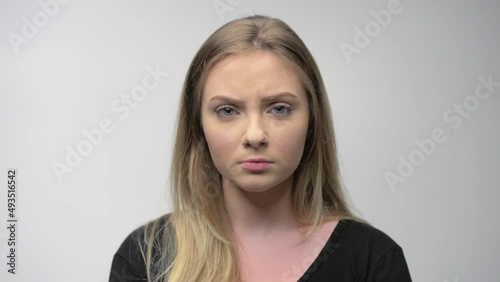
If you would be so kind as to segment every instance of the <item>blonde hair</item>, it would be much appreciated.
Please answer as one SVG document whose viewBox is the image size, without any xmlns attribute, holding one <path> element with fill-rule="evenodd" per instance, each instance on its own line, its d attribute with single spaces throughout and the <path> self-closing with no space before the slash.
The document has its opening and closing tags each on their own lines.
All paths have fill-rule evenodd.
<svg viewBox="0 0 500 282">
<path fill-rule="evenodd" d="M 161 224 L 162 217 L 150 222 L 144 230 L 144 241 L 141 245 L 148 272 L 148 281 L 192 282 L 231 282 L 240 280 L 238 262 L 232 238 L 232 232 L 226 213 L 222 195 L 221 176 L 212 161 L 204 136 L 201 123 L 201 99 L 207 74 L 215 64 L 226 58 L 257 50 L 265 50 L 277 55 L 293 67 L 300 78 L 307 93 L 310 117 L 304 152 L 299 165 L 294 174 L 294 186 L 292 192 L 293 212 L 297 222 L 312 226 L 309 235 L 325 221 L 333 219 L 349 219 L 366 223 L 366 221 L 353 214 L 341 184 L 337 156 L 337 152 L 330 107 L 323 81 L 315 61 L 305 45 L 296 33 L 282 20 L 259 15 L 254 15 L 228 22 L 213 33 L 200 48 L 190 66 L 184 83 L 178 116 L 178 123 L 171 172 L 171 186 L 174 211 L 169 216 L 167 224 Z"/>
</svg>

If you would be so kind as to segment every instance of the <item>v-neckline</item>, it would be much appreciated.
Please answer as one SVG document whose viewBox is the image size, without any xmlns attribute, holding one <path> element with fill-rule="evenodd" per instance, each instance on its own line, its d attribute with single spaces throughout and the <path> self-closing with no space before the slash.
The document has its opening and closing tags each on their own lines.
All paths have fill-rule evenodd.
<svg viewBox="0 0 500 282">
<path fill-rule="evenodd" d="M 309 280 L 320 265 L 323 262 L 329 257 L 337 246 L 336 242 L 342 231 L 347 224 L 347 220 L 341 218 L 338 222 L 322 249 L 313 262 L 308 268 L 305 273 L 301 276 L 297 282 L 305 282 Z"/>
</svg>

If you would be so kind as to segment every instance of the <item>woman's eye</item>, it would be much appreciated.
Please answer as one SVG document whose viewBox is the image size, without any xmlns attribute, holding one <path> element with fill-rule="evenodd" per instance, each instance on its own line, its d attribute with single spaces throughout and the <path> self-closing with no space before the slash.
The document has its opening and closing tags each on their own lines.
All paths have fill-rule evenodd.
<svg viewBox="0 0 500 282">
<path fill-rule="evenodd" d="M 284 105 L 279 105 L 274 107 L 273 108 L 273 109 L 277 115 L 288 115 L 290 114 L 292 110 L 291 107 Z"/>
<path fill-rule="evenodd" d="M 221 106 L 223 107 L 219 107 L 215 112 L 219 115 L 225 117 L 233 115 L 235 111 L 234 109 L 228 106 Z"/>
<path fill-rule="evenodd" d="M 233 116 L 237 114 L 237 112 L 233 107 L 229 106 L 221 106 L 215 110 L 216 114 L 221 117 L 228 117 Z M 277 105 L 272 108 L 273 114 L 280 116 L 287 116 L 291 114 L 292 109 L 290 106 L 284 105 Z"/>
</svg>

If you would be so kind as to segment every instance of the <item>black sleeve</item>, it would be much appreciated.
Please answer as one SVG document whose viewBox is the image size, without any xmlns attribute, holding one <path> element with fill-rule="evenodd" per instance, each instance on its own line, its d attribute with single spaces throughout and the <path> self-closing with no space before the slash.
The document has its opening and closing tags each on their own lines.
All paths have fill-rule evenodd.
<svg viewBox="0 0 500 282">
<path fill-rule="evenodd" d="M 412 282 L 411 278 L 407 264 L 402 249 L 399 245 L 395 245 L 388 250 L 369 271 L 368 277 L 367 281 L 380 282 Z"/>
<path fill-rule="evenodd" d="M 140 228 L 131 233 L 122 243 L 117 251 L 114 255 L 110 273 L 109 282 L 136 282 L 147 281 L 146 275 L 145 264 L 139 249 L 138 241 L 139 237 L 142 232 L 142 228 Z"/>
</svg>

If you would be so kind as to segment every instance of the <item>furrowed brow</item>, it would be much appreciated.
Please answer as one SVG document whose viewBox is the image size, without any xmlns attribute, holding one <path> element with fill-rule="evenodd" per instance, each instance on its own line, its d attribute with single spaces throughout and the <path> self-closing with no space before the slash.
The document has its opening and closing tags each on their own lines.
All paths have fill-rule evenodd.
<svg viewBox="0 0 500 282">
<path fill-rule="evenodd" d="M 265 97 L 262 98 L 262 101 L 266 102 L 278 100 L 282 98 L 288 97 L 293 99 L 297 99 L 299 98 L 295 95 L 291 93 L 287 92 L 282 92 L 284 93 L 281 93 Z M 217 101 L 222 101 L 231 103 L 238 104 L 242 103 L 243 101 L 229 97 L 220 95 L 216 95 L 209 100 L 209 102 L 219 100 Z"/>
</svg>

